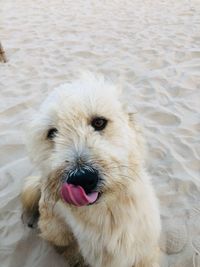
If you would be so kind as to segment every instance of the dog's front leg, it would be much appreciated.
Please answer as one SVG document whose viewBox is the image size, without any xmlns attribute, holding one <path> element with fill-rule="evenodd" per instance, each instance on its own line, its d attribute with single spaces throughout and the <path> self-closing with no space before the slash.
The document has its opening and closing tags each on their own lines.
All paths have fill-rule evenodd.
<svg viewBox="0 0 200 267">
<path fill-rule="evenodd" d="M 48 202 L 43 201 L 45 198 L 43 190 L 42 192 L 41 178 L 38 176 L 31 176 L 26 178 L 24 186 L 21 195 L 22 205 L 23 209 L 23 213 L 22 217 L 26 220 L 27 225 L 30 227 L 35 227 L 37 223 L 41 232 L 41 236 L 53 244 L 57 246 L 67 246 L 72 240 L 72 236 L 67 226 L 62 219 L 55 215 L 53 211 L 53 204 L 48 198 Z"/>
<path fill-rule="evenodd" d="M 41 204 L 40 202 L 40 217 L 39 222 L 38 224 L 41 232 L 40 236 L 46 240 L 53 244 L 57 252 L 65 257 L 70 267 L 88 267 L 79 251 L 78 245 L 73 235 L 68 227 L 64 221 L 53 213 L 52 212 L 51 208 L 47 208 L 45 203 Z"/>
<path fill-rule="evenodd" d="M 160 251 L 159 248 L 155 248 L 152 253 L 144 258 L 138 263 L 131 267 L 160 267 L 159 260 Z"/>
<path fill-rule="evenodd" d="M 23 211 L 22 216 L 23 221 L 30 227 L 32 228 L 36 228 L 39 218 L 39 202 L 41 195 L 41 186 L 40 177 L 38 176 L 31 176 L 26 178 L 24 186 L 21 195 L 21 199 Z"/>
<path fill-rule="evenodd" d="M 39 176 L 31 176 L 26 178 L 24 186 L 22 191 L 21 196 L 23 211 L 22 217 L 26 222 L 28 226 L 32 228 L 39 227 L 40 231 L 40 236 L 51 243 L 55 248 L 58 253 L 63 255 L 66 259 L 71 267 L 86 267 L 83 259 L 79 252 L 78 246 L 70 230 L 64 221 L 58 216 L 54 212 L 54 203 L 48 199 L 48 201 L 45 201 L 45 191 L 42 190 L 41 179 Z"/>
<path fill-rule="evenodd" d="M 61 218 L 54 213 L 53 208 L 51 202 L 45 203 L 45 201 L 40 200 L 39 207 L 40 216 L 38 224 L 40 231 L 41 231 L 40 236 L 54 245 L 60 247 L 64 246 L 63 247 L 67 246 L 74 241 L 74 238 L 70 230 L 62 218 Z"/>
</svg>

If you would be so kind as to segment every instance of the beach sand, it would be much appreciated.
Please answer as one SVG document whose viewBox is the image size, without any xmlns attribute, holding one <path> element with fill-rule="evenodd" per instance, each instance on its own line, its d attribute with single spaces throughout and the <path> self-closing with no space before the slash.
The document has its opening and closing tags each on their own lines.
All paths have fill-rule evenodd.
<svg viewBox="0 0 200 267">
<path fill-rule="evenodd" d="M 160 206 L 163 228 L 160 245 L 162 252 L 162 267 L 200 267 L 200 261 L 200 97 L 200 1 L 178 0 L 126 0 L 80 1 L 50 0 L 46 1 L 0 0 L 0 39 L 6 52 L 8 63 L 0 63 L 0 230 L 0 266 L 5 267 L 21 267 L 66 266 L 62 258 L 54 252 L 52 248 L 38 237 L 36 232 L 28 229 L 21 222 L 21 208 L 19 197 L 24 178 L 37 171 L 29 161 L 25 147 L 24 134 L 24 126 L 28 123 L 30 116 L 46 96 L 56 86 L 72 79 L 78 75 L 79 71 L 85 69 L 102 73 L 113 80 L 122 84 L 129 105 L 135 109 L 144 128 L 149 150 L 147 165 L 160 200 Z"/>
</svg>

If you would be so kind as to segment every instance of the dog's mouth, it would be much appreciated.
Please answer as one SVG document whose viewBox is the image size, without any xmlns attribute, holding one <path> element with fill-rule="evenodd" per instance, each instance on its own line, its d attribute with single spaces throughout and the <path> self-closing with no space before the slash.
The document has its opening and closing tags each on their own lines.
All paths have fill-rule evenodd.
<svg viewBox="0 0 200 267">
<path fill-rule="evenodd" d="M 72 185 L 74 184 L 63 183 L 61 189 L 61 195 L 63 200 L 69 204 L 71 204 L 79 207 L 88 205 L 93 204 L 96 202 L 99 197 L 100 193 L 95 191 L 87 194 L 86 193 L 82 186 L 77 185 L 79 186 Z"/>
</svg>

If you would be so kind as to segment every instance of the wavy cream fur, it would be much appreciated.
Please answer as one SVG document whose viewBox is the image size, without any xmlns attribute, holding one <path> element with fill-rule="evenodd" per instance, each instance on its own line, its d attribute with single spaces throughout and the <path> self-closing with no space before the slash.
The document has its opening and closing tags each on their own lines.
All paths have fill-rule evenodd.
<svg viewBox="0 0 200 267">
<path fill-rule="evenodd" d="M 32 159 L 41 171 L 40 186 L 41 197 L 39 203 L 40 216 L 39 227 L 43 238 L 58 246 L 66 246 L 65 255 L 72 267 L 75 261 L 79 262 L 79 266 L 104 267 L 158 267 L 158 242 L 160 231 L 160 220 L 157 200 L 149 177 L 145 170 L 144 163 L 144 145 L 143 138 L 133 116 L 120 101 L 120 90 L 103 78 L 87 73 L 77 81 L 60 86 L 46 99 L 30 125 L 28 138 L 28 146 Z M 104 178 L 103 193 L 96 204 L 84 207 L 73 207 L 63 202 L 60 198 L 59 192 L 61 184 L 60 178 L 64 170 L 69 170 L 78 158 L 83 158 L 87 163 L 91 164 L 101 172 Z M 103 116 L 109 120 L 106 129 L 102 132 L 95 132 L 90 125 L 91 118 L 95 116 Z M 47 131 L 52 127 L 58 128 L 58 134 L 53 142 L 46 139 Z M 24 194 L 26 190 L 32 190 L 31 185 L 29 188 L 25 187 Z"/>
</svg>

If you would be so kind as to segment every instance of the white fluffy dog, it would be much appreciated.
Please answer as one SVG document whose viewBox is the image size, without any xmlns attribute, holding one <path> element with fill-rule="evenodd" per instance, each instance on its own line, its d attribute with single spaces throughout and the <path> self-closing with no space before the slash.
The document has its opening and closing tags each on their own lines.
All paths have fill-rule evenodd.
<svg viewBox="0 0 200 267">
<path fill-rule="evenodd" d="M 160 219 L 157 200 L 149 177 L 145 170 L 144 163 L 144 148 L 142 135 L 135 121 L 134 114 L 128 112 L 126 108 L 120 101 L 120 90 L 100 77 L 87 73 L 80 80 L 60 86 L 48 97 L 31 123 L 28 133 L 28 146 L 32 158 L 41 173 L 41 177 L 28 177 L 22 193 L 22 201 L 25 211 L 31 215 L 39 214 L 38 226 L 42 237 L 63 250 L 70 266 L 113 267 L 158 267 L 158 242 L 160 231 Z"/>
</svg>

